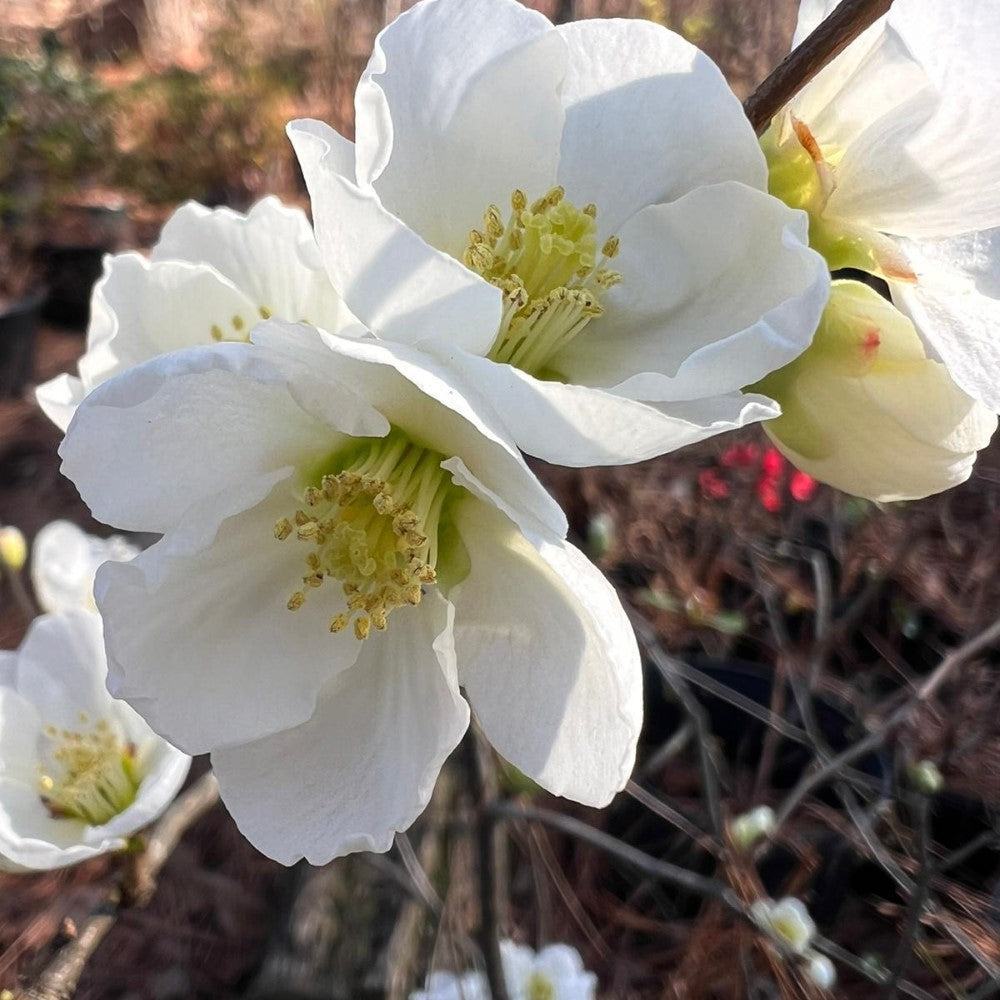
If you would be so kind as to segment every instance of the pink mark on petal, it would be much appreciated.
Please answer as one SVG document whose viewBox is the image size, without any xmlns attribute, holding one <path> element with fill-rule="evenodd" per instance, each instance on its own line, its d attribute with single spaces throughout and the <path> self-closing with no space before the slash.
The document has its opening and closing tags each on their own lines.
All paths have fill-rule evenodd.
<svg viewBox="0 0 1000 1000">
<path fill-rule="evenodd" d="M 866 330 L 861 341 L 861 350 L 866 359 L 870 359 L 878 350 L 881 343 L 880 328 L 876 326 Z"/>
</svg>

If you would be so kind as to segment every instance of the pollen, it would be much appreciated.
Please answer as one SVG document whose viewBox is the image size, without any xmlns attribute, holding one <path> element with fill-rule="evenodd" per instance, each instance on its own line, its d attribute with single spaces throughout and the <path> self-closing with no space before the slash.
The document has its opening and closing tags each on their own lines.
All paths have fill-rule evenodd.
<svg viewBox="0 0 1000 1000">
<path fill-rule="evenodd" d="M 39 768 L 38 787 L 41 800 L 54 818 L 74 818 L 94 826 L 103 825 L 127 808 L 135 799 L 141 780 L 134 745 L 123 740 L 106 720 L 102 720 L 87 731 L 74 731 L 47 727 L 45 733 L 49 747 Z"/>
<path fill-rule="evenodd" d="M 483 228 L 471 230 L 463 258 L 464 264 L 504 292 L 504 308 L 500 330 L 488 355 L 492 360 L 513 365 L 533 375 L 544 375 L 550 360 L 604 310 L 601 301 L 605 291 L 622 281 L 622 274 L 605 266 L 620 252 L 617 236 L 606 239 L 597 258 L 597 206 L 588 203 L 582 210 L 566 198 L 564 189 L 558 185 L 530 204 L 522 190 L 512 192 L 510 217 L 504 224 L 499 206 L 490 205 L 483 216 Z"/>
<path fill-rule="evenodd" d="M 395 429 L 385 438 L 370 440 L 350 456 L 341 469 L 327 473 L 302 492 L 303 506 L 275 523 L 273 533 L 278 542 L 290 539 L 308 545 L 301 588 L 294 590 L 286 603 L 291 612 L 302 608 L 310 592 L 323 588 L 327 581 L 339 581 L 343 605 L 330 619 L 329 632 L 337 634 L 351 625 L 358 641 L 368 638 L 372 631 L 385 631 L 392 611 L 420 603 L 424 587 L 436 584 L 439 524 L 455 488 L 448 473 L 440 467 L 445 457 L 415 443 Z"/>
</svg>

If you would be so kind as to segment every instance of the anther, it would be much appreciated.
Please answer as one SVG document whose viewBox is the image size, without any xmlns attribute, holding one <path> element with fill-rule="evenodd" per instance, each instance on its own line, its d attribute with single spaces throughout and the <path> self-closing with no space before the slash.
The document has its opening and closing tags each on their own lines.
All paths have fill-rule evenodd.
<svg viewBox="0 0 1000 1000">
<path fill-rule="evenodd" d="M 292 533 L 294 529 L 292 523 L 286 518 L 282 518 L 275 522 L 274 529 L 274 536 L 277 540 L 282 541 L 288 538 Z"/>
<path fill-rule="evenodd" d="M 295 611 L 301 608 L 305 602 L 305 594 L 300 591 L 294 591 L 289 597 L 287 603 L 287 607 L 289 611 Z"/>
</svg>

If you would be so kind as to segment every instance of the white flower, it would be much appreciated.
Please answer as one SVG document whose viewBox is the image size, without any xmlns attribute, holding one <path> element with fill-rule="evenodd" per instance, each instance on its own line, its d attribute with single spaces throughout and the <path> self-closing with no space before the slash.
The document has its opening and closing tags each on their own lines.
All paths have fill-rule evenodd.
<svg viewBox="0 0 1000 1000">
<path fill-rule="evenodd" d="M 943 362 L 960 388 L 995 411 L 1000 410 L 1000 213 L 1000 143 L 996 142 L 1000 93 L 1000 0 L 968 0 L 960 5 L 933 0 L 896 0 L 890 11 L 810 82 L 775 121 L 765 141 L 771 168 L 771 192 L 811 213 L 810 241 L 828 257 L 832 268 L 858 267 L 887 278 L 894 302 L 912 318 L 931 358 Z M 836 7 L 836 0 L 801 0 L 795 45 Z"/>
<path fill-rule="evenodd" d="M 148 260 L 135 252 L 105 257 L 104 274 L 94 289 L 86 351 L 79 363 L 79 376 L 61 375 L 37 388 L 37 398 L 44 412 L 64 431 L 81 399 L 96 385 L 136 364 L 174 349 L 219 341 L 246 341 L 254 324 L 271 315 L 294 322 L 307 321 L 340 334 L 355 322 L 331 287 L 321 264 L 311 228 L 302 210 L 286 207 L 270 196 L 255 204 L 246 216 L 226 208 L 209 209 L 192 201 L 182 206 L 168 220 Z"/>
<path fill-rule="evenodd" d="M 859 281 L 838 281 L 833 284 L 830 300 L 812 345 L 801 357 L 753 387 L 779 401 L 784 414 L 763 426 L 778 448 L 802 471 L 847 492 L 881 501 L 921 498 L 958 484 L 969 477 L 979 449 L 985 448 L 998 423 L 994 413 L 959 389 L 942 363 L 928 358 L 912 323 L 888 301 Z"/>
<path fill-rule="evenodd" d="M 56 520 L 44 526 L 36 535 L 32 548 L 31 577 L 35 595 L 42 609 L 50 612 L 80 608 L 96 610 L 93 594 L 94 577 L 98 568 L 105 560 L 126 561 L 137 555 L 140 549 L 118 534 L 105 539 L 90 535 L 68 520 Z"/>
<path fill-rule="evenodd" d="M 528 946 L 505 940 L 500 943 L 505 979 L 512 1000 L 595 1000 L 597 979 L 593 973 L 585 970 L 579 953 L 567 944 L 551 944 L 541 949 L 537 954 Z"/>
<path fill-rule="evenodd" d="M 486 395 L 523 451 L 564 465 L 633 462 L 776 413 L 772 403 L 739 390 L 796 357 L 809 343 L 828 291 L 827 268 L 806 245 L 806 218 L 767 196 L 765 159 L 738 102 L 711 61 L 677 34 L 644 20 L 586 20 L 558 27 L 512 0 L 423 0 L 382 31 L 356 93 L 356 143 L 314 120 L 295 121 L 288 129 L 309 187 L 318 242 L 331 280 L 358 318 L 381 339 L 419 342 Z"/>
<path fill-rule="evenodd" d="M 802 901 L 794 897 L 786 897 L 777 902 L 770 899 L 758 899 L 751 907 L 751 915 L 760 927 L 795 953 L 801 955 L 805 953 L 816 932 L 815 924 Z"/>
<path fill-rule="evenodd" d="M 244 833 L 264 852 L 288 864 L 303 856 L 316 864 L 357 849 L 386 850 L 426 805 L 440 766 L 467 729 L 470 701 L 490 741 L 516 766 L 549 790 L 592 805 L 606 804 L 630 775 L 641 718 L 641 672 L 635 639 L 613 589 L 581 554 L 563 541 L 566 520 L 512 446 L 483 420 L 478 402 L 464 397 L 447 369 L 410 348 L 272 321 L 256 326 L 250 343 L 196 348 L 156 358 L 96 388 L 81 405 L 61 448 L 65 469 L 101 521 L 165 536 L 129 563 L 106 563 L 98 573 L 95 596 L 105 619 L 112 691 L 132 704 L 155 729 L 192 754 L 211 750 L 223 797 Z"/>
<path fill-rule="evenodd" d="M 459 974 L 443 971 L 434 971 L 428 977 L 425 989 L 410 992 L 409 1000 L 490 1000 L 490 991 L 486 978 L 482 973 L 473 971 Z"/>
<path fill-rule="evenodd" d="M 125 848 L 126 839 L 156 818 L 174 798 L 188 771 L 190 759 L 157 736 L 129 706 L 110 697 L 105 688 L 106 665 L 100 617 L 88 611 L 74 610 L 36 618 L 18 652 L 0 652 L 0 868 L 12 871 L 41 870 L 67 866 L 106 852 Z"/>
<path fill-rule="evenodd" d="M 510 1000 L 595 1000 L 597 977 L 584 968 L 580 954 L 567 944 L 550 944 L 537 953 L 528 946 L 504 939 L 500 944 L 504 978 Z M 412 992 L 408 1000 L 489 1000 L 490 992 L 486 977 L 480 972 L 453 973 L 435 972 L 429 976 L 425 989 Z"/>
</svg>

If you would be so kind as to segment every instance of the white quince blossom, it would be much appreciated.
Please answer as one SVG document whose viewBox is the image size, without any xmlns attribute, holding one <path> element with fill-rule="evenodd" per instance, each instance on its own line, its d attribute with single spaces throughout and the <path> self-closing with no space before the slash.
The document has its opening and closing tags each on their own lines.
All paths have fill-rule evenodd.
<svg viewBox="0 0 1000 1000">
<path fill-rule="evenodd" d="M 100 616 L 92 612 L 72 610 L 36 618 L 18 652 L 0 651 L 0 869 L 11 871 L 45 870 L 67 866 L 126 846 L 127 838 L 155 819 L 172 801 L 187 775 L 191 759 L 155 734 L 127 704 L 113 699 L 105 689 L 106 664 Z"/>
<path fill-rule="evenodd" d="M 318 243 L 328 272 L 352 312 L 381 339 L 416 341 L 485 394 L 523 451 L 563 465 L 588 465 L 637 461 L 777 413 L 773 403 L 739 390 L 791 360 L 809 344 L 829 288 L 826 267 L 806 245 L 806 217 L 766 195 L 766 162 L 739 104 L 712 61 L 679 36 L 645 20 L 588 20 L 557 26 L 513 0 L 423 0 L 382 30 L 357 90 L 355 143 L 315 120 L 294 121 L 287 127 L 309 188 Z"/>
<path fill-rule="evenodd" d="M 307 218 L 301 210 L 282 205 L 276 197 L 266 197 L 244 215 L 227 208 L 209 209 L 193 201 L 183 205 L 168 220 L 148 259 L 134 252 L 106 256 L 103 275 L 93 290 L 86 351 L 78 363 L 79 377 L 63 374 L 37 388 L 37 400 L 48 417 L 65 431 L 77 405 L 91 389 L 114 375 L 152 357 L 179 348 L 222 341 L 246 341 L 254 324 L 271 316 L 295 322 L 306 321 L 342 334 L 355 322 L 329 283 Z"/>
<path fill-rule="evenodd" d="M 99 566 L 107 560 L 126 561 L 137 555 L 141 549 L 119 535 L 101 538 L 88 534 L 70 521 L 59 519 L 44 526 L 37 534 L 32 545 L 31 579 L 37 601 L 44 611 L 52 612 L 77 608 L 96 611 L 93 593 L 94 578 Z"/>
<path fill-rule="evenodd" d="M 911 320 L 875 291 L 858 281 L 835 281 L 816 336 L 810 348 L 791 364 L 760 381 L 754 388 L 781 403 L 782 416 L 763 425 L 776 446 L 803 472 L 849 493 L 881 501 L 916 499 L 947 489 L 969 478 L 978 451 L 987 445 L 998 424 L 996 415 L 957 386 L 943 363 L 929 358 Z"/>
<path fill-rule="evenodd" d="M 818 74 L 775 120 L 764 142 L 770 165 L 770 191 L 810 214 L 810 243 L 826 255 L 832 268 L 856 267 L 887 279 L 894 303 L 911 317 L 931 359 L 944 362 L 958 386 L 994 411 L 1000 410 L 1000 159 L 997 108 L 1000 97 L 1000 0 L 968 0 L 960 4 L 928 0 L 896 0 L 890 11 Z M 836 0 L 801 0 L 795 46 L 836 7 Z"/>
<path fill-rule="evenodd" d="M 504 939 L 500 944 L 505 984 L 510 1000 L 595 1000 L 597 977 L 585 969 L 579 953 L 569 945 L 557 943 L 546 946 L 536 953 L 531 947 Z M 412 992 L 408 1000 L 490 1000 L 490 991 L 486 977 L 480 972 L 474 971 L 458 974 L 437 971 L 429 976 L 425 989 Z"/>
<path fill-rule="evenodd" d="M 641 718 L 641 670 L 635 638 L 612 588 L 582 554 L 564 541 L 566 520 L 509 441 L 486 422 L 487 406 L 464 394 L 450 370 L 405 345 L 348 338 L 273 320 L 255 326 L 250 343 L 199 347 L 153 359 L 96 388 L 80 406 L 61 448 L 65 470 L 101 521 L 165 535 L 130 563 L 105 563 L 94 587 L 105 620 L 112 692 L 130 702 L 156 730 L 192 754 L 211 750 L 223 797 L 242 830 L 262 851 L 287 864 L 303 857 L 317 864 L 357 849 L 386 850 L 426 805 L 440 767 L 468 727 L 470 701 L 489 740 L 512 763 L 550 791 L 596 806 L 605 805 L 630 775 Z"/>
<path fill-rule="evenodd" d="M 490 1000 L 490 991 L 487 979 L 482 972 L 472 971 L 457 974 L 445 971 L 434 971 L 429 976 L 424 989 L 414 991 L 410 993 L 409 1000 Z"/>
<path fill-rule="evenodd" d="M 549 945 L 536 952 L 528 946 L 505 939 L 500 945 L 505 980 L 512 1000 L 594 1000 L 597 986 L 597 977 L 585 969 L 579 953 L 569 945 L 558 943 Z"/>
<path fill-rule="evenodd" d="M 804 955 L 816 932 L 815 924 L 801 900 L 795 897 L 786 897 L 778 901 L 767 899 L 757 899 L 751 907 L 751 916 L 761 928 L 796 954 Z"/>
</svg>

